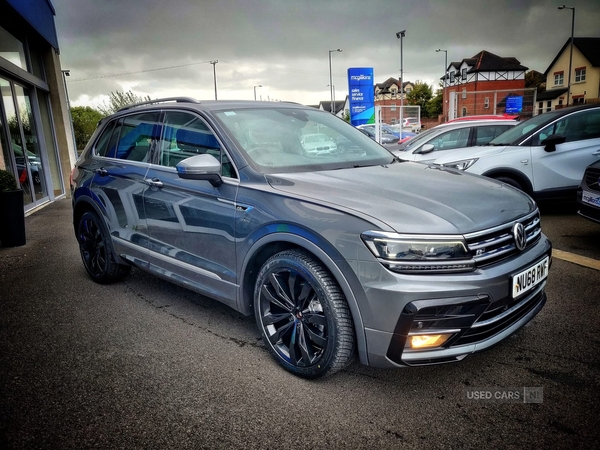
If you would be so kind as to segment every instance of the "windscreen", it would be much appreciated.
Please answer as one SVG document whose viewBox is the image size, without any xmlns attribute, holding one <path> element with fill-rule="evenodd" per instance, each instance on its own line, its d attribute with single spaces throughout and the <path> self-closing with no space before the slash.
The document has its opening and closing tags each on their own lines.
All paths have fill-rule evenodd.
<svg viewBox="0 0 600 450">
<path fill-rule="evenodd" d="M 394 160 L 394 156 L 388 151 L 348 123 L 329 113 L 311 108 L 267 107 L 224 110 L 214 113 L 226 130 L 256 168 L 265 173 L 300 172 L 388 164 Z"/>
</svg>

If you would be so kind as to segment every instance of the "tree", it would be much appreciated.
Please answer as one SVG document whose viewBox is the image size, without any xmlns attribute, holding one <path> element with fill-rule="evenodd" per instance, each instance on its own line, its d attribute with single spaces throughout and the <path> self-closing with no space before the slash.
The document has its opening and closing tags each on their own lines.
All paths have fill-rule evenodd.
<svg viewBox="0 0 600 450">
<path fill-rule="evenodd" d="M 426 109 L 427 117 L 433 118 L 437 118 L 439 115 L 443 114 L 443 88 L 439 88 L 436 92 L 436 95 L 431 98 L 427 104 Z"/>
<path fill-rule="evenodd" d="M 342 117 L 343 120 L 349 123 L 350 121 L 350 113 L 348 109 L 345 109 L 343 114 Z"/>
<path fill-rule="evenodd" d="M 73 126 L 77 148 L 78 150 L 82 150 L 85 146 L 96 128 L 98 123 L 104 116 L 101 112 L 88 106 L 84 107 L 71 107 L 71 114 L 73 122 Z"/>
<path fill-rule="evenodd" d="M 110 92 L 109 96 L 109 100 L 102 105 L 97 108 L 104 116 L 107 116 L 113 114 L 121 108 L 133 104 L 151 100 L 150 96 L 139 96 L 135 94 L 131 91 L 124 92 L 118 91 Z"/>
<path fill-rule="evenodd" d="M 546 88 L 546 81 L 543 74 L 534 70 L 531 70 L 525 74 L 525 88 L 537 88 L 538 93 L 544 92 Z"/>
<path fill-rule="evenodd" d="M 406 98 L 409 105 L 417 105 L 421 107 L 421 116 L 426 117 L 427 115 L 427 105 L 433 96 L 432 91 L 432 87 L 428 84 L 417 80 L 413 85 L 413 89 L 406 94 Z"/>
</svg>

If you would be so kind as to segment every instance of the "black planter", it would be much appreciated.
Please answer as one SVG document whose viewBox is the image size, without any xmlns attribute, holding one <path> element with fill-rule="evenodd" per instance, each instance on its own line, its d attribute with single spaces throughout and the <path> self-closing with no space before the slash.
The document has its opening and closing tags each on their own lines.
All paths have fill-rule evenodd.
<svg viewBox="0 0 600 450">
<path fill-rule="evenodd" d="M 23 194 L 22 190 L 0 192 L 0 245 L 3 247 L 13 247 L 26 245 L 25 220 Z"/>
</svg>

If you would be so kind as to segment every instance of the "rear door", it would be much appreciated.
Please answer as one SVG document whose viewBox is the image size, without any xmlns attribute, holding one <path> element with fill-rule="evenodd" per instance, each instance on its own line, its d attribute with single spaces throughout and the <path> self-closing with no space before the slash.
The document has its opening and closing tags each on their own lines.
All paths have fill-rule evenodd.
<svg viewBox="0 0 600 450">
<path fill-rule="evenodd" d="M 101 134 L 94 149 L 95 157 L 95 166 L 90 168 L 94 173 L 91 189 L 98 202 L 103 208 L 104 219 L 109 229 L 117 254 L 138 264 L 146 264 L 147 235 L 145 214 L 143 206 L 143 194 L 145 187 L 145 179 L 152 153 L 160 134 L 159 112 L 143 112 L 122 117 L 110 123 Z"/>
</svg>

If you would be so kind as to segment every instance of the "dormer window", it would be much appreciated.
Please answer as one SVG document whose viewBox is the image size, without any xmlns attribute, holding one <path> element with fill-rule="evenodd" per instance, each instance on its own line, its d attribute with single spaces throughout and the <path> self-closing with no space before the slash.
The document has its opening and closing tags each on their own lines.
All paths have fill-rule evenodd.
<svg viewBox="0 0 600 450">
<path fill-rule="evenodd" d="M 467 68 L 464 68 L 462 69 L 461 78 L 464 82 L 465 81 L 467 80 Z"/>
</svg>

